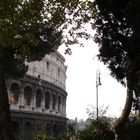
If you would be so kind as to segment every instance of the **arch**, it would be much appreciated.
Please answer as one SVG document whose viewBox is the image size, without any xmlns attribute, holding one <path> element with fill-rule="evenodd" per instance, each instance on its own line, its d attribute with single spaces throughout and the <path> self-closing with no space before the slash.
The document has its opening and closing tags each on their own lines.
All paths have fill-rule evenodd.
<svg viewBox="0 0 140 140">
<path fill-rule="evenodd" d="M 58 76 L 60 76 L 60 69 L 58 67 Z"/>
<path fill-rule="evenodd" d="M 25 129 L 27 130 L 31 130 L 32 128 L 32 126 L 31 121 L 30 123 L 29 121 L 25 123 Z"/>
<path fill-rule="evenodd" d="M 44 129 L 45 125 L 44 127 L 45 122 L 41 120 L 40 120 L 36 121 L 36 123 L 35 128 L 37 132 L 40 132 L 45 131 L 45 127 Z"/>
<path fill-rule="evenodd" d="M 10 104 L 17 104 L 19 99 L 20 89 L 18 84 L 16 83 L 12 83 L 11 88 L 10 86 L 10 91 L 9 98 Z"/>
<path fill-rule="evenodd" d="M 53 101 L 52 108 L 54 110 L 55 110 L 56 104 L 56 96 L 57 95 L 53 94 L 53 98 L 52 103 Z"/>
<path fill-rule="evenodd" d="M 53 126 L 53 134 L 55 137 L 58 133 L 58 127 L 55 123 Z"/>
<path fill-rule="evenodd" d="M 27 121 L 26 123 L 25 121 L 23 135 L 22 134 L 23 138 L 23 139 L 28 140 L 32 140 L 34 136 L 33 132 L 34 130 L 32 123 L 29 121 Z"/>
<path fill-rule="evenodd" d="M 45 108 L 48 109 L 50 108 L 50 93 L 47 91 L 45 95 Z"/>
<path fill-rule="evenodd" d="M 60 113 L 61 109 L 61 97 L 59 95 L 58 100 L 58 110 Z"/>
<path fill-rule="evenodd" d="M 49 60 L 48 62 L 47 60 L 46 65 L 47 70 L 49 70 L 50 64 Z"/>
<path fill-rule="evenodd" d="M 50 123 L 47 123 L 46 126 L 46 133 L 49 135 L 53 134 L 51 132 L 51 127 Z"/>
<path fill-rule="evenodd" d="M 27 86 L 24 88 L 24 99 L 25 105 L 30 106 L 31 104 L 32 95 L 32 91 L 31 87 Z"/>
<path fill-rule="evenodd" d="M 42 99 L 43 96 L 41 90 L 39 88 L 36 93 L 36 107 L 41 107 Z"/>
<path fill-rule="evenodd" d="M 19 135 L 19 123 L 17 121 L 13 121 L 12 124 L 12 128 L 15 135 Z"/>
</svg>

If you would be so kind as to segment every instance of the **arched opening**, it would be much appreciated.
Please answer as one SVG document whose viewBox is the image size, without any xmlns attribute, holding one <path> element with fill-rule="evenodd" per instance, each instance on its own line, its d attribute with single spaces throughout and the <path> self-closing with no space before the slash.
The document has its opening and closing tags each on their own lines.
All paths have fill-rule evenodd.
<svg viewBox="0 0 140 140">
<path fill-rule="evenodd" d="M 53 134 L 55 137 L 58 133 L 58 127 L 55 123 L 53 126 Z"/>
<path fill-rule="evenodd" d="M 38 133 L 44 133 L 46 130 L 46 121 L 42 120 L 39 120 L 39 118 L 36 122 L 35 128 Z"/>
<path fill-rule="evenodd" d="M 19 126 L 18 122 L 14 121 L 12 123 L 12 128 L 15 135 L 19 135 Z"/>
<path fill-rule="evenodd" d="M 34 132 L 32 124 L 29 120 L 28 122 L 26 122 L 24 126 L 23 137 L 24 140 L 32 140 L 34 136 L 33 130 Z"/>
<path fill-rule="evenodd" d="M 24 93 L 24 99 L 25 105 L 30 106 L 31 104 L 32 94 L 32 90 L 28 85 L 26 88 L 25 86 Z"/>
<path fill-rule="evenodd" d="M 50 108 L 50 93 L 48 92 L 46 92 L 45 97 L 45 108 L 48 109 Z"/>
<path fill-rule="evenodd" d="M 58 76 L 60 76 L 60 69 L 58 67 Z"/>
<path fill-rule="evenodd" d="M 58 100 L 58 110 L 60 113 L 61 109 L 61 99 L 59 95 Z"/>
<path fill-rule="evenodd" d="M 49 70 L 50 64 L 48 60 L 46 63 L 46 67 L 48 71 Z"/>
<path fill-rule="evenodd" d="M 26 122 L 25 125 L 25 129 L 27 130 L 31 130 L 32 129 L 32 125 L 31 122 Z"/>
<path fill-rule="evenodd" d="M 10 104 L 17 104 L 19 99 L 20 89 L 18 84 L 16 83 L 14 83 L 11 85 L 9 97 Z"/>
<path fill-rule="evenodd" d="M 46 132 L 49 136 L 50 135 L 52 134 L 51 130 L 51 126 L 50 123 L 47 123 L 46 126 Z"/>
<path fill-rule="evenodd" d="M 42 93 L 40 89 L 38 89 L 36 93 L 36 107 L 41 107 L 42 99 Z"/>
<path fill-rule="evenodd" d="M 55 110 L 56 104 L 56 97 L 57 96 L 53 95 L 53 105 L 52 106 L 53 110 Z"/>
</svg>

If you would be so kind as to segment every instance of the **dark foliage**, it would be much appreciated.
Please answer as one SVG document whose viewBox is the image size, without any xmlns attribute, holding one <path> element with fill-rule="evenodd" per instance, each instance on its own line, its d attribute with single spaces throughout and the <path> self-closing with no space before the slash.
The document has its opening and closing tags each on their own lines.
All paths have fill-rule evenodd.
<svg viewBox="0 0 140 140">
<path fill-rule="evenodd" d="M 140 57 L 140 25 L 139 27 L 140 19 L 140 15 L 139 17 L 140 9 L 140 1 L 138 0 L 123 0 L 125 1 L 117 0 L 112 1 L 110 0 L 96 0 L 93 2 L 96 6 L 96 12 L 94 28 L 95 28 L 97 32 L 95 36 L 95 40 L 99 45 L 99 54 L 98 56 L 100 61 L 107 65 L 111 72 L 111 75 L 124 85 L 127 85 L 127 96 L 124 108 L 121 115 L 117 120 L 115 124 L 115 130 L 119 140 L 123 140 L 124 138 L 123 132 L 124 130 L 125 124 L 127 120 L 132 107 L 133 97 L 133 92 L 135 93 L 136 99 L 139 95 L 139 88 L 140 90 L 139 83 L 140 80 L 139 75 L 140 67 L 139 63 Z"/>
<path fill-rule="evenodd" d="M 131 80 L 133 81 L 133 85 L 136 84 L 137 80 L 138 80 L 135 72 L 140 70 L 139 62 L 140 56 L 140 49 L 139 44 L 140 40 L 139 35 L 140 34 L 139 29 L 138 23 L 140 22 L 140 18 L 139 14 L 140 10 L 139 6 L 140 2 L 137 0 L 136 1 L 130 0 L 120 1 L 122 0 L 117 0 L 113 1 L 109 0 L 96 0 L 95 3 L 97 6 L 97 15 L 95 19 L 95 22 L 94 27 L 96 28 L 97 32 L 95 36 L 95 41 L 100 44 L 100 50 L 99 59 L 109 66 L 108 67 L 111 71 L 111 75 L 116 78 L 116 79 L 122 83 L 124 83 L 125 78 L 126 78 L 131 75 Z"/>
<path fill-rule="evenodd" d="M 136 117 L 132 118 L 131 121 L 130 119 L 126 125 L 124 133 L 125 137 L 126 140 L 139 140 L 140 136 L 140 132 L 139 134 L 140 128 L 140 118 Z"/>
<path fill-rule="evenodd" d="M 115 139 L 115 135 L 114 133 L 110 128 L 109 123 L 101 119 L 97 121 L 96 120 L 92 122 L 93 123 L 86 128 L 86 129 L 80 132 L 80 140 L 113 140 Z"/>
</svg>

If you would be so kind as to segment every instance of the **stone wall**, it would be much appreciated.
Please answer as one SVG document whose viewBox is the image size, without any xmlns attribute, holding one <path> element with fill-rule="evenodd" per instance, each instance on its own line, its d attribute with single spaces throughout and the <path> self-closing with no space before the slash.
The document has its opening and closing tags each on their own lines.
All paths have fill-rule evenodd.
<svg viewBox="0 0 140 140">
<path fill-rule="evenodd" d="M 12 116 L 13 130 L 16 135 L 18 139 L 20 139 L 25 136 L 27 140 L 28 140 L 28 139 L 25 133 L 26 131 L 30 131 L 29 136 L 29 140 L 32 139 L 31 138 L 31 134 L 36 135 L 39 133 L 47 133 L 51 135 L 53 135 L 57 134 L 63 130 L 66 126 L 67 122 L 66 113 L 66 103 L 67 93 L 65 89 L 66 71 L 67 67 L 64 64 L 65 61 L 63 57 L 57 52 L 46 56 L 45 57 L 42 61 L 38 61 L 30 63 L 26 63 L 29 65 L 29 70 L 24 78 L 18 79 L 7 79 L 6 83 L 8 92 L 10 107 Z"/>
<path fill-rule="evenodd" d="M 29 69 L 27 73 L 29 75 L 33 75 L 31 76 L 37 77 L 43 80 L 47 81 L 56 85 L 64 89 L 66 89 L 65 83 L 66 81 L 66 73 L 67 67 L 68 66 L 64 65 L 65 60 L 62 55 L 57 52 L 58 53 L 53 53 L 50 55 L 46 55 L 42 61 L 38 61 L 27 63 L 29 65 Z"/>
</svg>

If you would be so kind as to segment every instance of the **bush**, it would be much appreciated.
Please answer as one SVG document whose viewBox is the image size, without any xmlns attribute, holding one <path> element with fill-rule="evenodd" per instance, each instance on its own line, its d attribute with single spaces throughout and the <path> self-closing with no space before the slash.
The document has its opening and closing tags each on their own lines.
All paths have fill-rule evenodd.
<svg viewBox="0 0 140 140">
<path fill-rule="evenodd" d="M 137 117 L 133 118 L 132 117 L 131 121 L 129 121 L 125 128 L 124 132 L 125 136 L 125 139 L 128 140 L 139 140 L 140 138 L 140 118 L 135 118 Z"/>
<path fill-rule="evenodd" d="M 109 126 L 108 122 L 101 120 L 97 120 L 99 121 L 93 121 L 91 125 L 89 125 L 86 129 L 81 132 L 80 133 L 80 137 L 79 135 L 80 140 L 115 140 L 115 135 L 113 131 L 109 128 Z"/>
<path fill-rule="evenodd" d="M 36 136 L 35 139 L 36 140 L 56 140 L 55 137 L 50 136 L 46 134 L 40 134 Z"/>
</svg>

